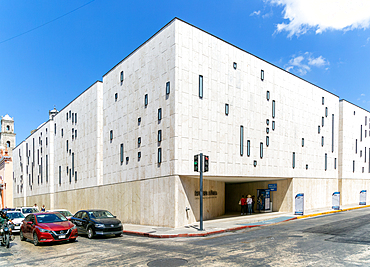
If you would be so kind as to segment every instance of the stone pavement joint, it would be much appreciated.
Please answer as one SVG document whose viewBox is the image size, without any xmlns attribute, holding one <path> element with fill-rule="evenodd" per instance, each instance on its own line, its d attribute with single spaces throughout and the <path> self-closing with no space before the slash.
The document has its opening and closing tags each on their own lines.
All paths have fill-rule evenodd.
<svg viewBox="0 0 370 267">
<path fill-rule="evenodd" d="M 218 219 L 204 221 L 204 231 L 199 231 L 199 222 L 194 224 L 178 228 L 173 228 L 153 226 L 126 224 L 123 234 L 154 238 L 170 238 L 193 237 L 204 237 L 212 235 L 241 230 L 249 228 L 269 226 L 297 219 L 301 219 L 330 214 L 334 214 L 338 212 L 348 211 L 363 208 L 369 208 L 370 205 L 347 205 L 346 207 L 338 210 L 328 210 L 329 208 L 307 211 L 308 215 L 297 216 L 293 214 L 278 212 L 257 214 L 246 216 L 234 216 Z"/>
</svg>

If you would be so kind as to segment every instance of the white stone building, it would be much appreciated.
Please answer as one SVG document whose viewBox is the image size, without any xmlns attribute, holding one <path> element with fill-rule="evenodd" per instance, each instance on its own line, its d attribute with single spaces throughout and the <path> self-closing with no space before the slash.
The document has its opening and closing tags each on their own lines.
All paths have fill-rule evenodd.
<svg viewBox="0 0 370 267">
<path fill-rule="evenodd" d="M 277 191 L 273 193 L 273 211 L 294 211 L 294 198 L 297 193 L 305 193 L 305 209 L 331 206 L 331 194 L 336 191 L 342 191 L 342 205 L 358 202 L 359 190 L 370 190 L 368 163 L 364 162 L 370 154 L 367 134 L 369 112 L 345 101 L 339 101 L 339 97 L 179 19 L 175 18 L 148 40 L 105 74 L 102 82 L 98 81 L 58 112 L 54 111 L 47 122 L 14 149 L 14 205 L 45 204 L 47 208 L 66 208 L 74 212 L 84 208 L 105 208 L 117 215 L 122 221 L 130 223 L 176 227 L 199 221 L 199 173 L 193 171 L 194 155 L 202 152 L 210 157 L 209 172 L 204 173 L 204 219 L 213 218 L 229 212 L 239 211 L 238 201 L 242 195 L 257 194 L 257 189 L 267 189 L 269 183 L 277 183 Z M 358 139 L 361 124 L 362 138 L 355 154 L 353 139 Z M 356 121 L 349 113 L 356 111 Z M 354 173 L 351 168 L 354 159 L 356 165 Z M 22 171 L 19 164 L 26 166 Z"/>
</svg>

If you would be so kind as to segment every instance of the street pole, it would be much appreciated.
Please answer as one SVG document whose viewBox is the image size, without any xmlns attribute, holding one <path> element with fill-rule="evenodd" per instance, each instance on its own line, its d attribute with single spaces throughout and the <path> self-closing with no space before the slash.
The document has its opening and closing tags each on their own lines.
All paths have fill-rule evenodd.
<svg viewBox="0 0 370 267">
<path fill-rule="evenodd" d="M 200 153 L 200 229 L 201 231 L 205 230 L 203 228 L 203 153 Z"/>
</svg>

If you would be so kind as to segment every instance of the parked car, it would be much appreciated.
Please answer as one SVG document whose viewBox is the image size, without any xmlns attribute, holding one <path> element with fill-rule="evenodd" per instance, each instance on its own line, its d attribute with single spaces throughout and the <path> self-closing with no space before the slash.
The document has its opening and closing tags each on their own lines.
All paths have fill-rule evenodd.
<svg viewBox="0 0 370 267">
<path fill-rule="evenodd" d="M 17 206 L 16 211 L 20 211 L 25 217 L 30 214 L 32 213 L 39 212 L 39 210 L 33 207 L 18 207 Z"/>
<path fill-rule="evenodd" d="M 72 218 L 73 214 L 69 211 L 65 209 L 55 209 L 53 210 L 48 210 L 45 212 L 58 212 L 65 216 L 69 221 Z"/>
<path fill-rule="evenodd" d="M 79 235 L 82 234 L 87 234 L 88 238 L 92 238 L 96 235 L 112 235 L 121 236 L 123 231 L 123 227 L 121 221 L 118 219 L 107 210 L 102 210 L 94 209 L 92 210 L 83 210 L 79 211 L 71 218 L 71 222 L 73 222 L 77 227 Z"/>
<path fill-rule="evenodd" d="M 13 222 L 14 226 L 13 233 L 18 231 L 19 233 L 22 222 L 25 218 L 25 216 L 19 211 L 7 211 L 7 217 Z"/>
<path fill-rule="evenodd" d="M 42 212 L 30 214 L 26 217 L 22 223 L 20 231 L 20 237 L 21 241 L 25 241 L 27 239 L 32 239 L 35 246 L 39 245 L 41 243 L 45 242 L 64 241 L 68 241 L 72 242 L 77 240 L 78 232 L 76 226 L 71 222 L 66 219 L 63 215 L 57 212 Z"/>
</svg>

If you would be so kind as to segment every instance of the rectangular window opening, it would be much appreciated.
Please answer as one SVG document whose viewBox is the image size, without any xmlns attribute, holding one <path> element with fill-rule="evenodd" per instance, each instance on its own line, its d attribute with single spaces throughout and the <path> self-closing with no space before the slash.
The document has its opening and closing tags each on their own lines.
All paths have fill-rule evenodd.
<svg viewBox="0 0 370 267">
<path fill-rule="evenodd" d="M 251 154 L 251 148 L 250 150 L 251 144 L 250 140 L 247 140 L 247 156 L 249 157 Z"/>
<path fill-rule="evenodd" d="M 145 107 L 149 106 L 148 105 L 148 94 L 145 94 L 144 101 Z"/>
<path fill-rule="evenodd" d="M 243 126 L 240 126 L 240 156 L 243 156 L 243 151 L 244 135 L 244 131 Z"/>
<path fill-rule="evenodd" d="M 292 167 L 294 170 L 295 166 L 295 152 L 293 152 L 292 155 Z"/>
<path fill-rule="evenodd" d="M 327 169 L 327 153 L 325 153 L 325 172 Z"/>
<path fill-rule="evenodd" d="M 162 163 L 162 157 L 161 148 L 158 148 L 158 163 Z"/>
<path fill-rule="evenodd" d="M 225 104 L 225 115 L 229 115 L 229 104 Z"/>
<path fill-rule="evenodd" d="M 162 110 L 160 107 L 158 110 L 158 120 L 160 121 L 162 118 Z"/>
<path fill-rule="evenodd" d="M 264 70 L 261 70 L 261 79 L 263 82 L 264 78 Z"/>
<path fill-rule="evenodd" d="M 124 73 L 122 70 L 120 73 L 120 82 L 122 83 L 124 80 Z"/>
<path fill-rule="evenodd" d="M 260 157 L 262 160 L 263 156 L 263 144 L 261 141 L 260 146 Z"/>
<path fill-rule="evenodd" d="M 162 131 L 160 130 L 158 130 L 158 142 L 161 142 L 162 140 Z"/>
<path fill-rule="evenodd" d="M 199 98 L 203 98 L 203 76 L 201 75 L 199 75 Z"/>
<path fill-rule="evenodd" d="M 275 118 L 275 100 L 273 100 L 272 103 L 272 117 Z"/>
<path fill-rule="evenodd" d="M 267 91 L 266 94 L 266 98 L 268 102 L 270 99 L 270 91 Z"/>
<path fill-rule="evenodd" d="M 124 161 L 124 145 L 122 144 L 120 144 L 120 159 L 121 165 Z"/>
<path fill-rule="evenodd" d="M 169 80 L 166 84 L 166 95 L 169 95 L 170 93 L 170 84 Z"/>
</svg>

